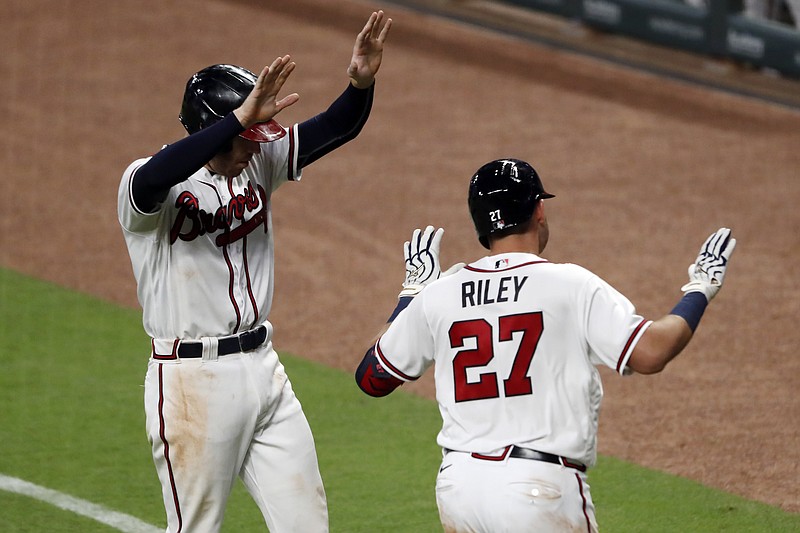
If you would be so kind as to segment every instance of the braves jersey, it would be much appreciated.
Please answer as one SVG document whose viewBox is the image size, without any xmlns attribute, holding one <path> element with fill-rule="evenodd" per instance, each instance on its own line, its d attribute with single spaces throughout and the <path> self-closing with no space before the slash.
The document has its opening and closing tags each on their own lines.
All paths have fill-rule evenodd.
<svg viewBox="0 0 800 533">
<path fill-rule="evenodd" d="M 171 188 L 166 199 L 154 213 L 146 213 L 136 207 L 131 191 L 132 176 L 149 158 L 135 160 L 123 174 L 118 193 L 118 215 L 130 256 L 143 315 L 144 330 L 153 338 L 165 340 L 224 336 L 251 329 L 266 322 L 273 296 L 274 250 L 270 202 L 272 193 L 283 183 L 300 179 L 301 171 L 298 167 L 296 146 L 297 124 L 282 139 L 260 144 L 261 150 L 239 176 L 230 178 L 215 174 L 203 167 L 186 180 Z"/>
<path fill-rule="evenodd" d="M 403 381 L 417 380 L 434 362 L 436 394 L 443 422 L 437 443 L 447 449 L 490 454 L 512 444 L 566 457 L 591 466 L 596 463 L 596 436 L 603 389 L 596 365 L 603 364 L 622 374 L 634 347 L 650 322 L 637 315 L 630 301 L 597 276 L 577 265 L 551 263 L 533 254 L 511 253 L 486 257 L 428 285 L 392 323 L 376 344 L 376 356 L 387 371 Z"/>
</svg>

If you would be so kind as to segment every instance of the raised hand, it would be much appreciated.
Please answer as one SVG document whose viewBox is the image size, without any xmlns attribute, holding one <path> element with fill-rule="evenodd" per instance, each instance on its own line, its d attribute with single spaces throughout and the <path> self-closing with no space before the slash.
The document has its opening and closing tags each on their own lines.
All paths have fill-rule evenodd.
<svg viewBox="0 0 800 533">
<path fill-rule="evenodd" d="M 293 104 L 299 100 L 299 94 L 293 93 L 279 100 L 277 96 L 288 77 L 295 68 L 295 64 L 288 55 L 274 59 L 271 65 L 264 67 L 260 73 L 253 89 L 239 108 L 234 111 L 239 121 L 246 129 L 254 124 L 271 120 L 283 109 Z"/>
<path fill-rule="evenodd" d="M 721 228 L 709 236 L 701 247 L 700 251 L 695 261 L 688 267 L 689 282 L 680 288 L 684 293 L 693 292 L 702 292 L 710 302 L 722 286 L 727 268 L 728 261 L 736 246 L 736 239 L 731 237 L 731 230 L 727 228 Z"/>
<path fill-rule="evenodd" d="M 440 243 L 444 232 L 442 228 L 436 229 L 432 226 L 427 226 L 424 231 L 419 229 L 414 230 L 411 240 L 404 243 L 405 268 L 406 273 L 403 288 L 398 296 L 414 296 L 428 284 L 440 277 L 441 273 L 439 258 Z"/>
<path fill-rule="evenodd" d="M 385 18 L 383 10 L 372 13 L 366 24 L 357 37 L 354 45 L 352 58 L 347 72 L 352 84 L 356 87 L 363 89 L 372 85 L 375 75 L 381 66 L 384 43 L 392 24 L 392 18 Z"/>
</svg>

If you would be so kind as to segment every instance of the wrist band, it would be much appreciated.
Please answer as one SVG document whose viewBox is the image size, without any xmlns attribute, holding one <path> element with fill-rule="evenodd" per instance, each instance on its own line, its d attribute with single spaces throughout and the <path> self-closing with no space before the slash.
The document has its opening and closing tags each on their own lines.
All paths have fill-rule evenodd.
<svg viewBox="0 0 800 533">
<path fill-rule="evenodd" d="M 687 292 L 669 314 L 681 316 L 687 323 L 694 333 L 704 312 L 708 304 L 706 297 L 702 292 Z"/>
<path fill-rule="evenodd" d="M 405 296 L 399 298 L 398 303 L 396 307 L 387 321 L 387 323 L 393 322 L 399 313 L 407 307 L 413 298 L 412 296 Z"/>
</svg>

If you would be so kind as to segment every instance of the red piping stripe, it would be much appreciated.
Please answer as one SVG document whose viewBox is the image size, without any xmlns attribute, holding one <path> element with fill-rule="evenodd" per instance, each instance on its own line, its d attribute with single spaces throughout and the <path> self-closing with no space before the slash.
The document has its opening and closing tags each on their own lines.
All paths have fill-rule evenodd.
<svg viewBox="0 0 800 533">
<path fill-rule="evenodd" d="M 586 520 L 587 528 L 587 533 L 592 533 L 591 521 L 588 514 L 587 509 L 587 501 L 584 492 L 583 488 L 583 484 L 579 474 L 575 474 L 579 487 L 579 491 L 583 502 L 582 509 L 584 516 Z"/>
<path fill-rule="evenodd" d="M 294 181 L 296 176 L 295 165 L 295 146 L 294 129 L 293 125 L 289 130 L 289 162 L 287 170 L 287 181 Z"/>
<path fill-rule="evenodd" d="M 504 450 L 501 455 L 497 456 L 491 456 L 478 453 L 474 452 L 470 454 L 473 458 L 490 461 L 502 461 L 506 459 L 511 450 L 512 446 L 507 446 Z"/>
<path fill-rule="evenodd" d="M 232 264 L 228 252 L 227 244 L 222 249 L 224 258 L 229 270 L 229 297 L 235 312 L 237 320 L 232 332 L 234 333 L 238 332 L 241 324 L 241 313 L 233 292 L 234 288 L 234 278 L 235 278 Z"/>
<path fill-rule="evenodd" d="M 630 347 L 638 333 L 647 321 L 643 319 L 637 326 L 628 340 L 618 359 L 618 362 L 616 366 L 616 371 L 620 373 L 622 362 Z"/>
<path fill-rule="evenodd" d="M 545 264 L 550 262 L 545 260 L 541 260 L 539 261 L 532 261 L 502 269 L 488 270 L 482 269 L 469 265 L 465 267 L 465 269 L 471 271 L 479 273 L 490 273 L 503 272 L 532 265 L 539 264 Z"/>
<path fill-rule="evenodd" d="M 178 520 L 178 533 L 182 532 L 182 516 L 180 508 L 180 504 L 177 490 L 174 479 L 174 475 L 169 455 L 170 448 L 165 435 L 165 420 L 163 414 L 164 397 L 163 388 L 163 365 L 158 365 L 159 379 L 159 402 L 158 406 L 159 418 L 159 435 L 164 447 L 164 456 L 167 466 L 175 509 Z"/>
<path fill-rule="evenodd" d="M 180 341 L 176 338 L 173 342 L 172 350 L 170 354 L 160 354 L 156 353 L 155 348 L 155 339 L 151 339 L 151 347 L 154 360 L 174 360 L 178 359 L 177 352 L 178 345 Z"/>
<path fill-rule="evenodd" d="M 136 212 L 140 214 L 145 214 L 139 209 L 134 200 L 132 186 L 133 188 L 133 179 L 136 173 L 141 167 L 141 165 L 134 169 L 131 174 L 128 183 L 128 196 L 129 202 Z"/>
<path fill-rule="evenodd" d="M 247 252 L 247 235 L 242 240 L 243 249 L 242 250 L 246 283 L 248 294 L 254 313 L 254 320 L 250 326 L 250 330 L 254 328 L 258 322 L 259 312 L 257 303 L 253 293 L 250 274 L 249 271 L 249 266 Z"/>
<path fill-rule="evenodd" d="M 400 376 L 404 379 L 408 381 L 416 381 L 420 377 L 415 377 L 409 376 L 399 370 L 385 359 L 385 357 L 382 352 L 378 341 L 375 352 L 378 357 L 381 364 Z"/>
</svg>

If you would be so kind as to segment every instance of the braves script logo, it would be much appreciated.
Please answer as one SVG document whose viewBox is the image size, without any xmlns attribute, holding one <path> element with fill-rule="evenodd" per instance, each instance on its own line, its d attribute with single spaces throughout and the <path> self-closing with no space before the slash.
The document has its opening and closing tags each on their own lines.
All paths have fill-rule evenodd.
<svg viewBox="0 0 800 533">
<path fill-rule="evenodd" d="M 238 194 L 230 200 L 228 204 L 219 207 L 214 213 L 210 213 L 200 208 L 198 199 L 191 191 L 183 191 L 176 200 L 176 206 L 179 210 L 170 232 L 170 245 L 178 239 L 185 241 L 191 241 L 204 234 L 222 231 L 215 239 L 216 244 L 221 247 L 236 241 L 242 238 L 263 224 L 265 234 L 268 230 L 267 223 L 267 202 L 265 190 L 260 186 L 255 187 L 249 182 L 242 194 Z M 238 220 L 242 222 L 231 230 L 233 222 Z M 254 213 L 249 219 L 245 219 L 246 213 Z"/>
</svg>

